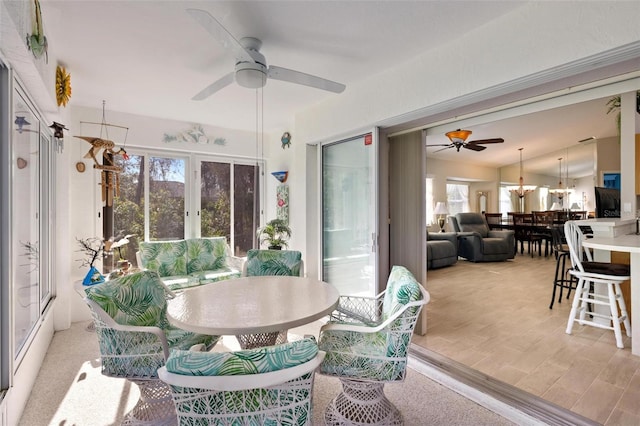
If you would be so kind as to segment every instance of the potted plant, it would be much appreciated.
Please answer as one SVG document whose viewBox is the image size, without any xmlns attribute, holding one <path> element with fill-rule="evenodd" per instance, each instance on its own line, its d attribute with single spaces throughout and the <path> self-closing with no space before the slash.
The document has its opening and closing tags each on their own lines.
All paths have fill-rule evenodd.
<svg viewBox="0 0 640 426">
<path fill-rule="evenodd" d="M 288 247 L 288 240 L 291 236 L 291 229 L 285 221 L 281 219 L 273 219 L 257 230 L 260 246 L 266 242 L 269 249 L 274 250 L 280 250 L 284 247 Z"/>
</svg>

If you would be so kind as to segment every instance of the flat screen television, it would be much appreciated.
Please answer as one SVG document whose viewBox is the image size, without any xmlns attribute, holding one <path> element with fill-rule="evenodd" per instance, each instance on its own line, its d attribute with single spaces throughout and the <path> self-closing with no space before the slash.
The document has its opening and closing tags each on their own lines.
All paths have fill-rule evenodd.
<svg viewBox="0 0 640 426">
<path fill-rule="evenodd" d="M 620 190 L 613 188 L 595 187 L 596 217 L 601 218 L 613 217 L 618 218 L 620 217 Z"/>
</svg>

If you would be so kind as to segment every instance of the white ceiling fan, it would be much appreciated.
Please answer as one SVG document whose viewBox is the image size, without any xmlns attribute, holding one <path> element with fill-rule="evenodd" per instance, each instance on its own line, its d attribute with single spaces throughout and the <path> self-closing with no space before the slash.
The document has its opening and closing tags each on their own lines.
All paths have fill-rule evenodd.
<svg viewBox="0 0 640 426">
<path fill-rule="evenodd" d="M 232 50 L 236 58 L 235 71 L 229 73 L 213 83 L 194 96 L 192 100 L 203 100 L 235 81 L 241 86 L 249 88 L 259 88 L 265 86 L 267 78 L 279 80 L 312 87 L 337 93 L 343 92 L 346 86 L 342 84 L 312 75 L 272 65 L 268 67 L 265 57 L 259 51 L 262 43 L 259 39 L 251 37 L 243 37 L 239 41 L 230 33 L 210 14 L 204 10 L 194 9 L 187 9 L 188 13 L 201 25 L 220 43 L 226 48 Z"/>
</svg>

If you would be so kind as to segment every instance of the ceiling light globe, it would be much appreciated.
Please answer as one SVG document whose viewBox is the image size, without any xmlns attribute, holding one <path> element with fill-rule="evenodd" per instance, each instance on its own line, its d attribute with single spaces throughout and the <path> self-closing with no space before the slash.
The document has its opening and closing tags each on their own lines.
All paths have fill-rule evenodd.
<svg viewBox="0 0 640 426">
<path fill-rule="evenodd" d="M 238 64 L 236 67 L 235 79 L 238 84 L 243 87 L 250 88 L 254 89 L 263 87 L 266 83 L 267 76 L 265 71 L 259 67 L 256 67 L 257 64 Z"/>
</svg>

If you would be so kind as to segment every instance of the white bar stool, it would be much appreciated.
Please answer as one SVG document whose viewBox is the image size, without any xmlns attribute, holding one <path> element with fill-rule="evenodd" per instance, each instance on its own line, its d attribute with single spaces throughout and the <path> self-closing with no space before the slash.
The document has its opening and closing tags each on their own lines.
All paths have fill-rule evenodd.
<svg viewBox="0 0 640 426">
<path fill-rule="evenodd" d="M 599 328 L 613 330 L 616 338 L 616 346 L 620 349 L 624 348 L 620 323 L 624 323 L 627 336 L 631 336 L 631 329 L 625 302 L 620 287 L 621 283 L 630 279 L 629 265 L 599 262 L 594 262 L 590 250 L 583 250 L 582 243 L 584 236 L 578 225 L 572 221 L 567 221 L 565 225 L 565 235 L 573 267 L 570 274 L 576 277 L 578 281 L 567 326 L 566 333 L 571 334 L 574 322 Z M 608 313 L 604 310 L 597 310 L 596 306 L 608 306 Z"/>
</svg>

